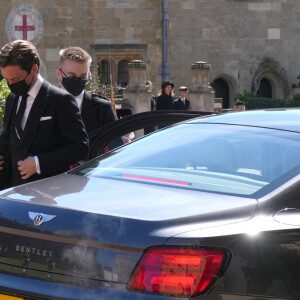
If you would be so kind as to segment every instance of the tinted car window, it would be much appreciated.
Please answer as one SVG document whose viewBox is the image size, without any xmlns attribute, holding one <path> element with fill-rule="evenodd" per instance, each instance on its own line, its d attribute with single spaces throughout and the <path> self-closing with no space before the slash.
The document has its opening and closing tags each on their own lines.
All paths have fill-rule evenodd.
<svg viewBox="0 0 300 300">
<path fill-rule="evenodd" d="M 133 180 L 147 183 L 160 184 L 204 191 L 250 196 L 280 178 L 285 178 L 290 171 L 299 167 L 300 135 L 293 132 L 243 126 L 210 124 L 182 124 L 160 132 L 130 144 L 107 155 L 92 161 L 72 172 L 79 175 L 112 178 L 120 180 Z"/>
</svg>

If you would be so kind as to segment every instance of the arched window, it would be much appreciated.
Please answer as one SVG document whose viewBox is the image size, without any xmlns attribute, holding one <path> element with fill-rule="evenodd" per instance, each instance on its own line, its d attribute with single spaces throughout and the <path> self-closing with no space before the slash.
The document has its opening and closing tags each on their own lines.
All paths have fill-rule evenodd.
<svg viewBox="0 0 300 300">
<path fill-rule="evenodd" d="M 128 82 L 128 74 L 127 65 L 129 61 L 125 60 L 121 60 L 118 64 L 117 71 L 117 83 L 122 87 L 123 87 L 127 86 Z"/>
<path fill-rule="evenodd" d="M 212 84 L 210 85 L 214 88 L 215 92 L 215 98 L 221 98 L 223 99 L 222 106 L 224 109 L 229 108 L 230 105 L 229 100 L 229 86 L 226 81 L 221 78 L 217 78 L 219 79 L 214 80 Z"/>
<path fill-rule="evenodd" d="M 270 81 L 266 78 L 265 77 L 261 79 L 260 82 L 259 88 L 257 92 L 257 96 L 267 98 L 272 98 L 272 87 Z"/>
<path fill-rule="evenodd" d="M 100 83 L 102 84 L 106 84 L 106 85 L 110 83 L 110 68 L 109 61 L 105 60 L 102 60 L 98 66 L 98 75 L 100 78 Z"/>
</svg>

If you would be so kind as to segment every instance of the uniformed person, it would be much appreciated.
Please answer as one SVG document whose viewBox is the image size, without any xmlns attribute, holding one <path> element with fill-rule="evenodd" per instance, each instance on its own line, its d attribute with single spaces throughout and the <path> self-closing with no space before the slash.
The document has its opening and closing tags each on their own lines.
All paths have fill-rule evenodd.
<svg viewBox="0 0 300 300">
<path fill-rule="evenodd" d="M 179 91 L 179 96 L 178 98 L 174 100 L 174 110 L 189 110 L 190 105 L 190 101 L 186 98 L 188 91 L 187 87 L 185 86 L 180 86 Z"/>
</svg>

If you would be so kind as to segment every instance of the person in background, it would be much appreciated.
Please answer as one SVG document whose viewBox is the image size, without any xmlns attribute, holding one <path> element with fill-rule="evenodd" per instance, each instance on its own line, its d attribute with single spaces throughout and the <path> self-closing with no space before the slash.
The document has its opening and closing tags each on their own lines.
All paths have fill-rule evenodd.
<svg viewBox="0 0 300 300">
<path fill-rule="evenodd" d="M 148 92 L 152 92 L 153 87 L 153 83 L 149 80 L 146 80 L 145 85 L 148 89 Z"/>
<path fill-rule="evenodd" d="M 150 80 L 146 80 L 145 85 L 146 88 L 148 88 L 148 92 L 150 95 L 151 107 L 151 111 L 155 111 L 156 109 L 156 99 L 157 99 L 152 92 L 153 86 L 152 82 Z"/>
<path fill-rule="evenodd" d="M 60 81 L 63 88 L 64 89 L 74 96 L 81 113 L 81 117 L 85 125 L 86 130 L 88 134 L 109 123 L 113 122 L 118 119 L 113 108 L 112 102 L 98 95 L 92 94 L 85 91 L 85 88 L 88 82 L 91 78 L 90 67 L 92 60 L 90 55 L 86 51 L 79 47 L 67 47 L 69 48 L 62 49 L 59 54 L 60 58 L 60 65 L 56 72 L 58 80 Z"/>
<path fill-rule="evenodd" d="M 172 110 L 174 109 L 173 96 L 174 96 L 173 91 L 174 85 L 172 82 L 168 81 L 161 83 L 161 90 L 159 94 L 157 99 L 157 103 L 156 110 Z"/>
<path fill-rule="evenodd" d="M 243 101 L 237 101 L 235 105 L 235 110 L 238 111 L 244 111 L 245 109 L 245 105 Z"/>
<path fill-rule="evenodd" d="M 145 85 L 145 86 L 148 90 L 148 92 L 150 95 L 150 99 L 151 111 L 155 111 L 156 109 L 156 103 L 157 99 L 152 92 L 153 86 L 152 82 L 150 80 L 146 80 Z M 156 130 L 155 126 L 144 127 L 144 133 L 145 135 L 152 132 Z"/>
<path fill-rule="evenodd" d="M 180 86 L 179 91 L 179 96 L 178 98 L 174 100 L 174 110 L 189 110 L 190 102 L 186 97 L 188 92 L 188 90 L 186 86 Z"/>
<path fill-rule="evenodd" d="M 39 72 L 40 60 L 36 47 L 30 41 L 16 40 L 5 45 L 0 52 L 0 68 L 3 76 L 6 80 L 11 91 L 6 101 L 5 112 L 3 122 L 3 131 L 0 137 L 0 189 L 48 177 L 67 171 L 71 165 L 85 157 L 88 151 L 88 140 L 84 125 L 80 117 L 79 110 L 74 97 L 68 93 L 52 85 L 42 78 Z"/>
</svg>

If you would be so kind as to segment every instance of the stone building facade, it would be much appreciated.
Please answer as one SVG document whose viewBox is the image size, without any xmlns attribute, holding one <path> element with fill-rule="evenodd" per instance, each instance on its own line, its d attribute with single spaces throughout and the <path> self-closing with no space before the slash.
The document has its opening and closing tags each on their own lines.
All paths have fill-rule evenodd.
<svg viewBox="0 0 300 300">
<path fill-rule="evenodd" d="M 126 85 L 128 81 L 127 63 L 133 60 L 141 60 L 147 64 L 147 78 L 153 82 L 154 92 L 158 92 L 162 79 L 162 60 L 167 58 L 167 78 L 175 83 L 175 91 L 178 95 L 178 86 L 183 85 L 191 87 L 192 83 L 190 77 L 191 65 L 198 61 L 205 61 L 211 65 L 209 80 L 216 91 L 216 97 L 222 97 L 224 108 L 233 107 L 237 93 L 243 91 L 251 91 L 263 96 L 271 96 L 275 98 L 290 97 L 296 92 L 291 88 L 297 86 L 300 69 L 299 51 L 300 45 L 300 32 L 298 27 L 300 19 L 300 0 L 136 0 L 0 0 L 0 45 L 4 45 L 10 40 L 23 37 L 36 42 L 42 60 L 41 73 L 52 83 L 58 85 L 55 73 L 58 66 L 58 53 L 60 49 L 69 46 L 80 46 L 91 53 L 93 60 L 92 70 L 95 79 L 101 73 L 100 80 L 104 82 L 112 80 L 114 84 Z M 167 41 L 163 25 L 163 19 L 167 27 Z M 163 50 L 163 42 L 167 42 L 167 54 Z"/>
</svg>

